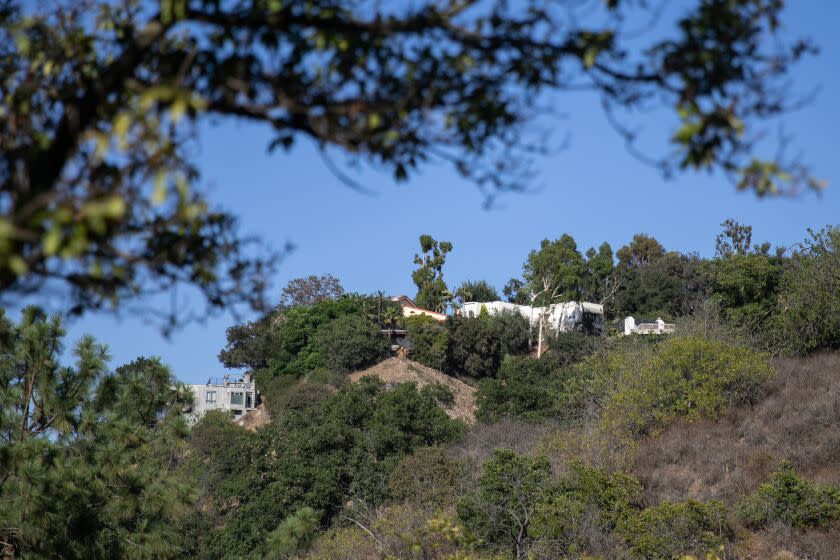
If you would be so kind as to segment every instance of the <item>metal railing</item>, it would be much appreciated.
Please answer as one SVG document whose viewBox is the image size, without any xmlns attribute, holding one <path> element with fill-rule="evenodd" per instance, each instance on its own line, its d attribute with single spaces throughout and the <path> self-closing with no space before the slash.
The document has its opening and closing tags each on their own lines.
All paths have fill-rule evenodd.
<svg viewBox="0 0 840 560">
<path fill-rule="evenodd" d="M 254 388 L 254 383 L 251 379 L 241 375 L 226 375 L 222 377 L 212 377 L 207 380 L 207 385 L 211 385 L 249 389 Z"/>
</svg>

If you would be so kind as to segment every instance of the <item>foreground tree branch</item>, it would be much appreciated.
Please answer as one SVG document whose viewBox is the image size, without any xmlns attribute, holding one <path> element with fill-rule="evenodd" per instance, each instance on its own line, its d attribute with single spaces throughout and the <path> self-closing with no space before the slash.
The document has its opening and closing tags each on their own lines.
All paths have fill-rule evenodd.
<svg viewBox="0 0 840 560">
<path fill-rule="evenodd" d="M 200 176 L 189 153 L 199 121 L 208 117 L 242 118 L 269 126 L 275 133 L 268 150 L 289 149 L 302 137 L 390 171 L 401 182 L 429 161 L 443 161 L 480 187 L 487 198 L 528 187 L 530 155 L 543 146 L 530 125 L 544 111 L 538 103 L 561 92 L 588 88 L 601 97 L 615 123 L 619 112 L 664 105 L 675 113 L 671 153 L 651 159 L 667 173 L 680 169 L 720 169 L 734 178 L 737 187 L 765 195 L 822 187 L 801 162 L 755 154 L 760 123 L 786 111 L 790 97 L 785 84 L 792 63 L 815 50 L 807 41 L 788 42 L 777 34 L 783 6 L 777 0 L 699 0 L 670 26 L 651 33 L 647 41 L 629 40 L 623 22 L 645 8 L 629 2 L 593 2 L 584 8 L 596 16 L 578 18 L 574 2 L 529 0 L 514 8 L 499 0 L 428 1 L 407 9 L 329 0 L 262 0 L 58 1 L 25 10 L 19 1 L 2 0 L 0 12 L 0 295 L 10 297 L 55 286 L 67 292 L 71 311 L 112 307 L 124 300 L 189 284 L 203 293 L 209 311 L 243 305 L 262 307 L 265 281 L 277 259 L 238 234 L 234 217 L 213 208 L 200 192 Z M 177 325 L 177 312 L 166 322 Z M 620 126 L 630 144 L 633 136 Z"/>
</svg>

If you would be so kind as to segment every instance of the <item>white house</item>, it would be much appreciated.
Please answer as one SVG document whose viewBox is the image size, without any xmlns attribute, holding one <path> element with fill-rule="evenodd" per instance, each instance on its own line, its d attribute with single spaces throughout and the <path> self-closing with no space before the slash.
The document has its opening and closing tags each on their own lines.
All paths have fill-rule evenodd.
<svg viewBox="0 0 840 560">
<path fill-rule="evenodd" d="M 654 322 L 644 322 L 637 324 L 635 318 L 631 316 L 625 317 L 624 326 L 624 335 L 637 334 L 672 334 L 675 330 L 675 325 L 673 324 L 665 323 L 660 317 Z"/>
<path fill-rule="evenodd" d="M 192 384 L 187 386 L 192 390 L 194 397 L 194 404 L 190 416 L 191 420 L 196 420 L 209 410 L 228 410 L 234 418 L 240 417 L 243 413 L 256 407 L 256 388 L 251 375 L 226 374 L 221 378 L 211 378 L 204 384 Z"/>
<path fill-rule="evenodd" d="M 491 302 L 465 302 L 459 311 L 462 316 L 469 317 L 479 317 L 482 308 L 486 309 L 489 314 L 496 314 L 504 312 L 518 313 L 527 319 L 532 327 L 539 324 L 540 316 L 544 315 L 545 325 L 559 332 L 569 331 L 588 326 L 596 332 L 602 332 L 604 318 L 603 305 L 589 302 L 563 302 L 552 304 L 547 307 L 535 307 L 500 301 Z"/>
</svg>

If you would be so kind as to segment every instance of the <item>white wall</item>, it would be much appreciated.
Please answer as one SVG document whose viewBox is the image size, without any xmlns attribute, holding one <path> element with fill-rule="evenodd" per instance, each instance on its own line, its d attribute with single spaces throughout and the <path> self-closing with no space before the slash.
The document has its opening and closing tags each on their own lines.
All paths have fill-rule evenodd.
<svg viewBox="0 0 840 560">
<path fill-rule="evenodd" d="M 226 410 L 230 411 L 239 410 L 243 411 L 253 409 L 255 405 L 256 394 L 254 388 L 239 387 L 214 384 L 194 384 L 188 386 L 194 394 L 194 404 L 191 416 L 198 418 L 208 411 L 213 410 Z M 234 393 L 241 393 L 242 400 L 241 404 L 231 404 L 231 399 Z M 207 397 L 210 392 L 215 392 L 215 403 L 207 403 Z M 247 397 L 250 395 L 250 403 Z"/>
</svg>

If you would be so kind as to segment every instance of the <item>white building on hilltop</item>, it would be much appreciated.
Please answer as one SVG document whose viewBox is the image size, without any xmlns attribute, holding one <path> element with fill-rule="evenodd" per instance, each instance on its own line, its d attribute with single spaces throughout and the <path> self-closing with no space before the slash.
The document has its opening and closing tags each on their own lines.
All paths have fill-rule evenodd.
<svg viewBox="0 0 840 560">
<path fill-rule="evenodd" d="M 558 332 L 562 332 L 580 329 L 589 329 L 597 333 L 602 332 L 604 318 L 603 305 L 587 302 L 562 302 L 543 307 L 535 307 L 499 301 L 491 302 L 465 302 L 458 312 L 465 317 L 478 317 L 483 307 L 490 315 L 506 312 L 518 313 L 528 320 L 532 327 L 539 324 L 541 314 L 544 318 L 545 325 Z"/>
<path fill-rule="evenodd" d="M 229 411 L 233 418 L 238 418 L 247 411 L 252 410 L 256 407 L 256 389 L 251 375 L 227 374 L 220 378 L 211 378 L 204 384 L 193 384 L 187 385 L 194 394 L 194 404 L 189 418 L 194 422 L 209 410 L 222 410 Z"/>
<path fill-rule="evenodd" d="M 624 322 L 624 335 L 637 334 L 671 334 L 675 332 L 675 324 L 665 323 L 661 318 L 657 318 L 655 322 L 642 322 L 637 324 L 635 317 L 627 316 Z"/>
</svg>

